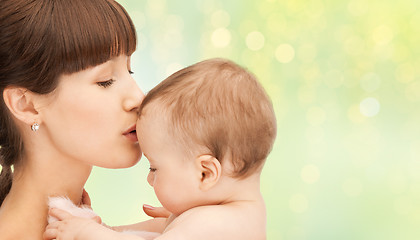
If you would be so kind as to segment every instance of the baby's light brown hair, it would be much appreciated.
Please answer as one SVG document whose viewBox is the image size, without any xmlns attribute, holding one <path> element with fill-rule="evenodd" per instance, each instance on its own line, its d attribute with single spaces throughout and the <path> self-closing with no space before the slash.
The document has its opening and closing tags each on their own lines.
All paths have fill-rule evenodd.
<svg viewBox="0 0 420 240">
<path fill-rule="evenodd" d="M 262 169 L 265 161 L 272 148 L 276 133 L 276 119 L 271 101 L 264 89 L 253 74 L 231 61 L 223 59 L 210 59 L 192 65 L 173 74 L 159 84 L 146 95 L 139 109 L 139 118 L 150 106 L 157 113 L 166 119 L 168 125 L 166 129 L 170 130 L 171 137 L 179 140 L 180 145 L 193 152 L 197 146 L 204 147 L 209 151 L 201 154 L 210 154 L 222 162 L 230 159 L 234 168 L 233 177 L 243 178 Z"/>
</svg>

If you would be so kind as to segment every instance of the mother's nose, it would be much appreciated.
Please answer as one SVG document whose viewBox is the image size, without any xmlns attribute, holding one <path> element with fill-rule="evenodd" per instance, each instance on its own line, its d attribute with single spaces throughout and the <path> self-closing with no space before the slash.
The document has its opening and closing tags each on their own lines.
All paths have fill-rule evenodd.
<svg viewBox="0 0 420 240">
<path fill-rule="evenodd" d="M 137 110 L 145 96 L 143 92 L 141 90 L 137 85 L 133 79 L 133 84 L 127 90 L 125 98 L 123 104 L 124 109 L 127 111 L 132 111 Z"/>
</svg>

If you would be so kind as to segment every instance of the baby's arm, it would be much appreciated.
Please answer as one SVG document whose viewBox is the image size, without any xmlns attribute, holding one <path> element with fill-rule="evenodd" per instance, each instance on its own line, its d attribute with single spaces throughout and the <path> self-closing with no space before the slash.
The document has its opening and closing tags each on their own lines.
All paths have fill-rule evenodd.
<svg viewBox="0 0 420 240">
<path fill-rule="evenodd" d="M 139 231 L 158 232 L 160 233 L 164 231 L 165 227 L 166 227 L 168 218 L 171 216 L 171 213 L 164 208 L 162 207 L 155 207 L 148 205 L 143 205 L 143 210 L 146 214 L 147 215 L 153 218 L 149 220 L 133 224 L 121 226 L 112 227 L 112 229 L 119 231 L 130 231 L 135 230 Z"/>
<path fill-rule="evenodd" d="M 139 236 L 149 240 L 156 238 L 164 230 L 166 223 L 166 218 L 157 218 L 131 225 L 114 227 L 110 227 L 102 223 L 106 227 L 116 231 L 122 232 Z M 68 198 L 62 197 L 50 197 L 48 204 L 50 208 L 60 209 L 76 217 L 92 219 L 101 224 L 101 218 L 89 207 L 81 206 L 83 207 L 78 207 L 71 202 Z M 50 224 L 59 220 L 53 216 L 48 216 L 48 224 Z"/>
<path fill-rule="evenodd" d="M 167 219 L 168 218 L 154 218 L 156 219 L 152 219 L 134 224 L 128 225 L 118 226 L 110 227 L 114 230 L 122 232 L 123 231 L 144 231 L 162 233 L 164 230 L 166 225 Z"/>
<path fill-rule="evenodd" d="M 58 221 L 49 224 L 46 229 L 44 233 L 44 239 L 47 240 L 57 239 L 70 240 L 94 240 L 98 239 L 105 240 L 113 240 L 117 239 L 122 240 L 146 240 L 148 239 L 139 236 L 127 234 L 122 233 L 114 231 L 98 223 L 91 219 L 76 217 L 72 215 L 65 211 L 58 209 L 50 209 L 49 214 L 57 219 Z"/>
<path fill-rule="evenodd" d="M 199 207 L 191 209 L 177 217 L 165 230 L 162 235 L 156 237 L 155 240 L 218 240 L 230 239 L 253 240 L 265 240 L 265 234 L 257 230 L 261 228 L 255 220 L 249 219 L 247 214 L 239 214 L 245 209 L 237 210 L 227 209 L 221 206 L 208 206 L 206 207 Z M 91 219 L 80 218 L 58 209 L 51 209 L 50 214 L 59 220 L 48 225 L 44 235 L 45 240 L 59 239 L 66 240 L 94 240 L 98 239 L 105 240 L 148 240 L 146 238 L 139 236 L 117 232 L 105 227 Z"/>
</svg>

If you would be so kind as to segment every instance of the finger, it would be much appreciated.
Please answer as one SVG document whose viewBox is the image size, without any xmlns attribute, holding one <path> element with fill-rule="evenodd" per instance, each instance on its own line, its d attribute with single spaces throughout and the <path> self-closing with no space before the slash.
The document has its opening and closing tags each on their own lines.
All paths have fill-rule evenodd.
<svg viewBox="0 0 420 240">
<path fill-rule="evenodd" d="M 143 211 L 149 216 L 155 218 L 161 217 L 162 218 L 168 218 L 171 214 L 169 211 L 162 207 L 155 207 L 145 204 L 143 206 Z"/>
<path fill-rule="evenodd" d="M 92 218 L 91 219 L 100 224 L 102 224 L 102 221 L 100 216 L 96 216 Z"/>
<path fill-rule="evenodd" d="M 48 213 L 50 215 L 57 218 L 59 221 L 69 218 L 74 216 L 69 213 L 63 210 L 55 208 L 51 208 Z"/>
<path fill-rule="evenodd" d="M 61 222 L 58 221 L 51 223 L 47 225 L 46 229 L 58 229 L 58 227 L 60 223 Z"/>
<path fill-rule="evenodd" d="M 82 198 L 82 204 L 85 205 L 89 205 L 87 206 L 91 207 L 91 200 L 89 195 L 85 189 L 83 189 Z"/>
<path fill-rule="evenodd" d="M 44 240 L 49 240 L 56 239 L 56 238 L 58 234 L 58 230 L 56 229 L 48 229 L 44 232 L 43 237 Z"/>
</svg>

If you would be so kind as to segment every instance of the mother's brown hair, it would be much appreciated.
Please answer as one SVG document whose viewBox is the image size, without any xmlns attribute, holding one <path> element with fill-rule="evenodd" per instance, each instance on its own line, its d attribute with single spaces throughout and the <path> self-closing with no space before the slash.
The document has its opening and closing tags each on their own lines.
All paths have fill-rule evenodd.
<svg viewBox="0 0 420 240">
<path fill-rule="evenodd" d="M 46 94 L 52 92 L 58 84 L 57 80 L 60 75 L 74 73 L 105 62 L 113 57 L 123 54 L 130 56 L 136 48 L 136 33 L 132 21 L 122 6 L 113 0 L 1 0 L 0 9 L 0 90 L 3 96 L 4 89 L 10 86 L 25 88 L 30 91 L 40 94 Z M 0 162 L 2 169 L 0 176 L 0 205 L 8 193 L 12 183 L 12 166 L 20 161 L 25 148 L 23 142 L 2 96 L 0 102 Z"/>
</svg>

